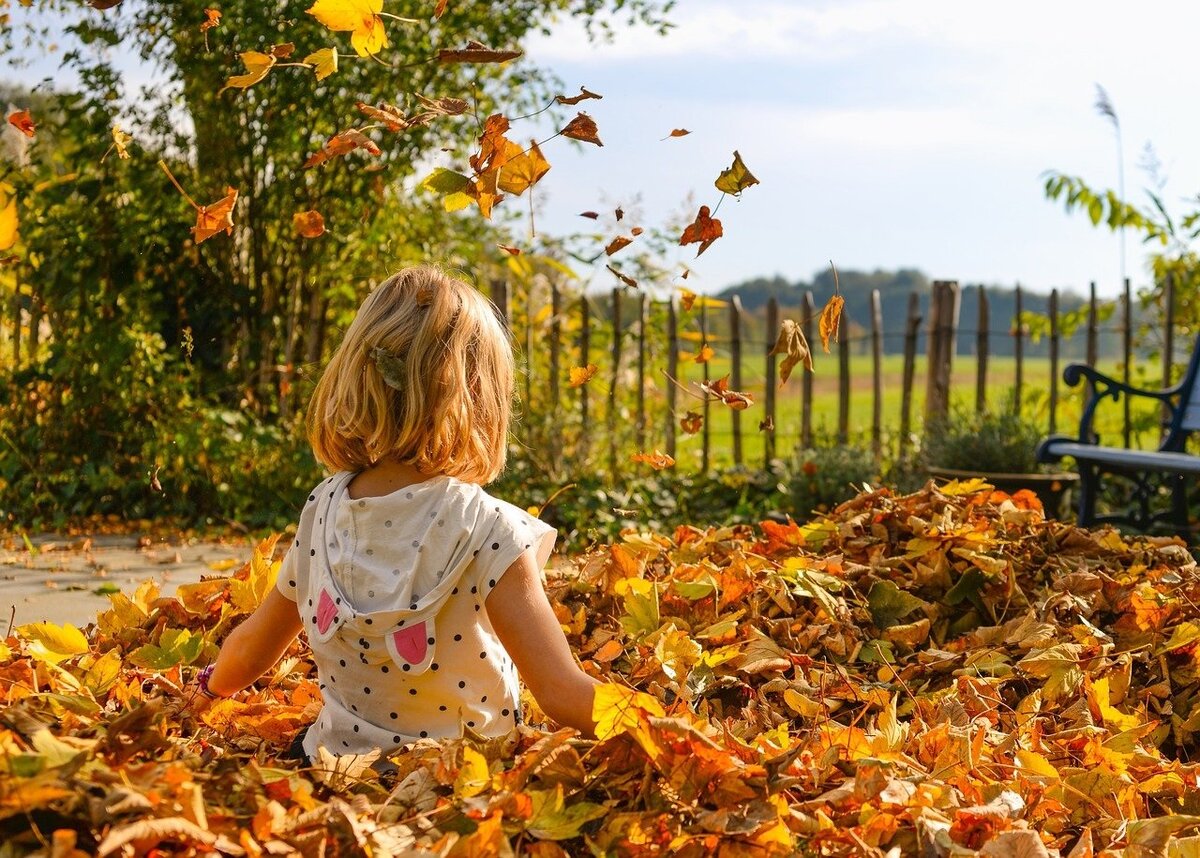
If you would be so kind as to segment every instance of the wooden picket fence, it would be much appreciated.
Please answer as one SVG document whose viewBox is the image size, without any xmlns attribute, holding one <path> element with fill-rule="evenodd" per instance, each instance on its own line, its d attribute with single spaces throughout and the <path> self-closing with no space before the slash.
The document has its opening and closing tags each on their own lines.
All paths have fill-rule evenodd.
<svg viewBox="0 0 1200 858">
<path fill-rule="evenodd" d="M 920 294 L 910 294 L 902 329 L 885 330 L 880 292 L 873 291 L 864 335 L 850 336 L 843 316 L 836 347 L 836 427 L 820 432 L 814 421 L 814 375 L 797 366 L 787 387 L 798 386 L 799 408 L 781 412 L 776 355 L 769 354 L 780 326 L 780 306 L 774 298 L 767 303 L 763 336 L 747 335 L 747 315 L 736 297 L 720 308 L 698 298 L 687 333 L 679 296 L 656 302 L 643 292 L 617 287 L 609 295 L 568 294 L 556 283 L 514 297 L 504 280 L 491 286 L 491 297 L 510 328 L 520 354 L 521 384 L 527 425 L 519 425 L 518 436 L 551 467 L 582 463 L 618 476 L 635 453 L 654 448 L 676 458 L 683 443 L 695 448 L 695 465 L 703 473 L 722 463 L 755 468 L 821 443 L 868 445 L 877 462 L 909 454 L 916 429 L 918 400 L 923 393 L 922 428 L 947 413 L 953 401 L 971 400 L 952 373 L 960 334 L 959 310 L 962 291 L 955 280 L 933 282 L 926 319 L 922 317 Z M 1072 429 L 1062 420 L 1065 392 L 1061 380 L 1064 337 L 1060 329 L 1059 292 L 1053 289 L 1048 298 L 1047 360 L 1031 361 L 1028 356 L 1029 332 L 1019 322 L 1027 293 L 1016 290 L 1016 316 L 994 330 L 986 292 L 980 286 L 974 332 L 974 409 L 984 411 L 996 389 L 988 376 L 993 348 L 1000 338 L 1010 338 L 1013 361 L 1010 407 L 1019 409 L 1036 387 L 1047 432 Z M 710 397 L 692 399 L 699 387 L 681 380 L 681 343 L 688 340 L 720 349 L 722 364 L 727 360 L 729 389 L 743 391 L 748 370 L 756 375 L 754 408 L 737 411 Z M 1120 353 L 1109 358 L 1128 383 L 1135 363 L 1133 300 L 1126 280 L 1115 326 L 1102 326 L 1095 284 L 1091 285 L 1086 324 L 1081 327 L 1087 364 L 1097 365 L 1101 333 L 1119 337 Z M 903 338 L 898 423 L 885 420 L 884 337 Z M 870 359 L 870 417 L 852 419 L 852 391 L 858 384 L 851 371 L 851 349 L 865 346 Z M 1164 386 L 1175 377 L 1172 283 L 1165 283 L 1165 318 L 1161 373 Z M 823 358 L 815 332 L 818 307 L 809 291 L 797 319 L 814 353 Z M 596 379 L 573 390 L 565 389 L 570 367 L 597 364 Z M 1126 399 L 1120 433 L 1127 447 L 1140 439 Z M 708 384 L 716 379 L 710 363 L 687 362 L 700 376 L 690 381 Z M 681 421 L 690 410 L 700 414 L 701 424 L 695 438 L 683 432 Z M 755 428 L 762 436 L 761 443 L 746 444 Z M 1069 392 L 1077 413 L 1080 391 Z M 922 335 L 926 341 L 923 360 L 917 349 Z M 924 382 L 918 382 L 918 365 L 924 363 Z"/>
</svg>

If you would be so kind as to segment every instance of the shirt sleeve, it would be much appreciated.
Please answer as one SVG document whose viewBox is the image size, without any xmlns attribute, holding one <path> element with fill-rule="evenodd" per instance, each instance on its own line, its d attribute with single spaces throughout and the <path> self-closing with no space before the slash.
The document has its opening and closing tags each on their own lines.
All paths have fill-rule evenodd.
<svg viewBox="0 0 1200 858">
<path fill-rule="evenodd" d="M 289 549 L 282 562 L 276 580 L 276 589 L 289 600 L 294 602 L 298 601 L 297 588 L 296 557 L 296 550 L 294 546 Z"/>
<path fill-rule="evenodd" d="M 477 546 L 478 552 L 474 558 L 472 574 L 484 599 L 511 565 L 526 551 L 533 550 L 538 570 L 545 566 L 556 542 L 557 530 L 512 504 L 493 501 L 494 511 L 490 510 L 484 522 L 486 533 Z"/>
</svg>

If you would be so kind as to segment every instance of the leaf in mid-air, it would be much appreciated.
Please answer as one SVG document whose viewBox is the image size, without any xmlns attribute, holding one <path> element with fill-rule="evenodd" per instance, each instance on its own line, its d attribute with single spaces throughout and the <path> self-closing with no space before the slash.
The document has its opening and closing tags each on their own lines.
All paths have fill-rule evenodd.
<svg viewBox="0 0 1200 858">
<path fill-rule="evenodd" d="M 722 171 L 715 182 L 716 188 L 727 194 L 737 195 L 750 186 L 758 184 L 759 180 L 750 173 L 743 162 L 739 153 L 735 150 L 733 163 L 730 167 Z"/>
<path fill-rule="evenodd" d="M 710 216 L 710 210 L 708 206 L 702 205 L 695 220 L 687 226 L 682 235 L 679 242 L 681 246 L 693 243 L 700 243 L 697 256 L 701 255 L 712 243 L 723 235 L 723 230 L 721 221 Z"/>
<path fill-rule="evenodd" d="M 356 105 L 361 112 L 371 119 L 383 124 L 389 131 L 398 132 L 409 126 L 409 120 L 399 108 L 391 104 L 381 103 L 376 107 L 361 101 L 357 101 Z"/>
<path fill-rule="evenodd" d="M 333 136 L 315 153 L 305 161 L 302 168 L 307 169 L 320 164 L 333 158 L 343 156 L 357 149 L 362 149 L 375 157 L 382 153 L 375 143 L 356 129 L 349 129 Z"/>
<path fill-rule="evenodd" d="M 535 141 L 526 151 L 508 159 L 501 169 L 497 183 L 499 190 L 519 196 L 542 179 L 551 167 Z"/>
<path fill-rule="evenodd" d="M 703 392 L 718 398 L 725 404 L 735 410 L 743 410 L 753 403 L 754 399 L 752 393 L 729 389 L 729 374 L 714 381 L 698 383 Z"/>
<path fill-rule="evenodd" d="M 575 96 L 569 97 L 561 95 L 556 96 L 555 101 L 559 104 L 573 106 L 584 100 L 595 99 L 602 99 L 603 96 L 588 90 L 583 86 L 580 87 L 581 93 Z"/>
<path fill-rule="evenodd" d="M 475 40 L 469 40 L 466 47 L 462 49 L 441 49 L 438 53 L 438 61 L 445 63 L 500 63 L 520 57 L 523 52 L 519 50 L 500 50 L 492 49 Z"/>
<path fill-rule="evenodd" d="M 599 213 L 594 211 L 584 211 L 579 214 L 579 216 L 594 220 L 599 218 Z"/>
<path fill-rule="evenodd" d="M 321 81 L 335 73 L 338 68 L 338 55 L 335 47 L 327 47 L 315 51 L 309 54 L 303 59 L 303 63 L 313 67 L 317 81 Z"/>
<path fill-rule="evenodd" d="M 803 362 L 806 370 L 813 371 L 811 352 L 800 325 L 792 320 L 783 320 L 778 337 L 769 355 L 787 355 L 780 367 L 780 385 L 786 383 L 792 370 L 797 363 Z"/>
<path fill-rule="evenodd" d="M 263 80 L 276 63 L 278 59 L 274 53 L 264 53 L 257 51 L 246 51 L 238 54 L 247 70 L 245 74 L 230 76 L 223 87 L 218 91 L 218 95 L 230 88 L 236 88 L 245 89 Z"/>
<path fill-rule="evenodd" d="M 632 243 L 632 239 L 624 236 L 617 236 L 608 243 L 605 248 L 605 254 L 611 256 L 620 250 Z"/>
<path fill-rule="evenodd" d="M 697 297 L 697 293 L 685 288 L 680 287 L 680 300 L 682 308 L 686 311 L 690 311 L 692 309 Z"/>
<path fill-rule="evenodd" d="M 634 278 L 630 277 L 611 265 L 606 265 L 606 268 L 611 272 L 625 285 L 631 288 L 638 288 L 638 282 Z"/>
<path fill-rule="evenodd" d="M 316 238 L 325 233 L 325 225 L 324 218 L 318 210 L 305 210 L 294 213 L 293 218 L 293 225 L 296 232 L 301 236 L 309 239 Z"/>
<path fill-rule="evenodd" d="M 582 386 L 592 379 L 596 374 L 598 370 L 598 366 L 590 363 L 585 366 L 577 367 L 571 367 L 569 371 L 569 386 L 573 388 L 577 388 Z"/>
<path fill-rule="evenodd" d="M 441 18 L 447 9 L 448 4 L 448 0 L 437 0 L 433 14 L 435 19 Z"/>
<path fill-rule="evenodd" d="M 702 364 L 706 363 L 714 357 L 715 353 L 714 349 L 706 343 L 704 343 L 694 357 L 693 359 L 695 363 Z"/>
<path fill-rule="evenodd" d="M 661 139 L 665 140 L 673 138 L 678 138 L 689 135 L 691 133 L 689 130 L 680 128 L 675 128 L 665 137 Z"/>
<path fill-rule="evenodd" d="M 683 418 L 681 418 L 680 424 L 683 431 L 687 434 L 696 434 L 701 430 L 703 421 L 702 414 L 694 411 L 688 411 Z"/>
<path fill-rule="evenodd" d="M 36 126 L 28 109 L 15 111 L 8 116 L 8 122 L 19 131 L 27 137 L 31 138 L 35 136 L 36 130 Z"/>
<path fill-rule="evenodd" d="M 829 342 L 832 337 L 834 342 L 838 342 L 838 334 L 843 308 L 845 302 L 843 296 L 834 294 L 827 302 L 823 308 L 818 321 L 819 332 L 825 353 L 829 353 Z"/>
<path fill-rule="evenodd" d="M 234 188 L 227 185 L 225 196 L 214 203 L 204 206 L 197 206 L 197 218 L 196 225 L 191 228 L 194 240 L 198 244 L 218 233 L 223 231 L 227 234 L 232 234 L 233 226 L 232 213 L 239 192 Z"/>
<path fill-rule="evenodd" d="M 501 244 L 495 245 L 500 249 L 512 256 L 520 256 L 522 252 L 520 248 L 513 246 Z"/>
<path fill-rule="evenodd" d="M 598 129 L 594 120 L 586 113 L 580 112 L 560 132 L 563 136 L 600 146 L 604 146 L 598 137 Z"/>
<path fill-rule="evenodd" d="M 382 9 L 382 0 L 318 0 L 306 11 L 331 31 L 351 31 L 351 43 L 360 57 L 376 54 L 388 46 L 387 36 L 380 13 Z"/>
<path fill-rule="evenodd" d="M 131 157 L 128 151 L 128 146 L 133 140 L 132 136 L 121 129 L 118 125 L 114 124 L 111 131 L 113 142 L 111 149 L 115 149 L 119 158 L 123 160 L 127 160 Z"/>
<path fill-rule="evenodd" d="M 14 246 L 18 238 L 18 229 L 19 221 L 15 191 L 12 185 L 0 181 L 0 251 L 7 250 Z"/>
<path fill-rule="evenodd" d="M 668 455 L 657 450 L 650 453 L 640 452 L 632 455 L 631 460 L 637 463 L 644 463 L 649 465 L 656 470 L 661 470 L 671 467 L 675 465 L 675 459 Z"/>
</svg>

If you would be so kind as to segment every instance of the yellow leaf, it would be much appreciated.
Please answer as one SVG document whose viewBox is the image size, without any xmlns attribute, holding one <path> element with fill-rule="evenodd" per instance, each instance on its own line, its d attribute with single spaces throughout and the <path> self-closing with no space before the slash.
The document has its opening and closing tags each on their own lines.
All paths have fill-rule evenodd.
<svg viewBox="0 0 1200 858">
<path fill-rule="evenodd" d="M 1125 714 L 1111 705 L 1111 697 L 1108 676 L 1091 682 L 1098 708 L 1106 725 L 1121 731 L 1132 730 L 1142 725 L 1142 720 L 1135 714 Z"/>
<path fill-rule="evenodd" d="M 724 193 L 738 195 L 742 191 L 751 186 L 760 183 L 758 179 L 752 175 L 743 162 L 739 153 L 735 149 L 733 162 L 730 168 L 723 170 L 715 182 L 716 188 Z"/>
<path fill-rule="evenodd" d="M 13 187 L 6 183 L 0 183 L 0 251 L 7 250 L 14 246 L 18 238 L 18 222 L 17 201 Z"/>
<path fill-rule="evenodd" d="M 239 55 L 248 72 L 241 75 L 234 75 L 228 78 L 225 85 L 218 91 L 218 95 L 230 88 L 238 88 L 245 89 L 263 80 L 277 61 L 277 57 L 273 54 L 267 54 L 257 51 L 246 51 Z"/>
<path fill-rule="evenodd" d="M 791 688 L 786 688 L 783 692 L 784 702 L 797 714 L 808 718 L 825 717 L 826 711 L 823 706 Z"/>
<path fill-rule="evenodd" d="M 578 388 L 585 384 L 593 378 L 598 370 L 598 366 L 594 364 L 588 364 L 583 367 L 571 367 L 569 371 L 569 386 L 573 388 Z"/>
<path fill-rule="evenodd" d="M 359 56 L 373 55 L 389 45 L 380 13 L 382 9 L 382 0 L 318 0 L 306 11 L 332 31 L 351 31 L 351 42 Z"/>
<path fill-rule="evenodd" d="M 1015 753 L 1015 757 L 1022 771 L 1030 775 L 1057 779 L 1060 775 L 1056 768 L 1041 754 L 1019 748 Z"/>
<path fill-rule="evenodd" d="M 648 737 L 645 732 L 646 719 L 651 716 L 663 717 L 665 712 L 658 700 L 647 694 L 612 683 L 606 683 L 595 687 L 592 715 L 597 739 L 602 741 L 625 732 L 633 734 L 652 757 L 658 756 L 652 744 L 648 746 Z"/>
<path fill-rule="evenodd" d="M 16 633 L 30 642 L 28 649 L 31 655 L 36 659 L 54 664 L 72 656 L 88 652 L 88 643 L 82 632 L 70 623 L 59 626 L 49 622 L 39 622 L 16 627 Z"/>
<path fill-rule="evenodd" d="M 538 182 L 551 168 L 535 141 L 528 150 L 507 160 L 500 169 L 500 176 L 497 183 L 498 188 L 504 192 L 519 195 L 523 193 Z"/>
<path fill-rule="evenodd" d="M 829 342 L 831 338 L 838 343 L 838 332 L 845 300 L 842 296 L 834 294 L 828 301 L 822 310 L 818 322 L 819 332 L 825 353 L 829 353 Z"/>
<path fill-rule="evenodd" d="M 714 357 L 715 353 L 711 346 L 704 344 L 694 356 L 693 359 L 695 363 L 706 363 Z"/>
<path fill-rule="evenodd" d="M 303 62 L 308 65 L 313 66 L 317 80 L 321 81 L 338 71 L 338 58 L 336 48 L 330 47 L 312 52 L 304 58 Z"/>
<path fill-rule="evenodd" d="M 466 798 L 478 795 L 489 785 L 491 778 L 486 758 L 478 751 L 468 745 L 464 745 L 462 749 L 463 753 L 463 762 L 455 781 L 455 793 L 460 797 Z"/>
</svg>

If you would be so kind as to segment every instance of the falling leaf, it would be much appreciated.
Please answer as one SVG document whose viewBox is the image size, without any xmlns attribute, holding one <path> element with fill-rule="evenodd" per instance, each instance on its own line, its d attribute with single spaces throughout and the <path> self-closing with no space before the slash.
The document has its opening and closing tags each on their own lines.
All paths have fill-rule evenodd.
<svg viewBox="0 0 1200 858">
<path fill-rule="evenodd" d="M 320 164 L 333 158 L 343 156 L 357 149 L 362 149 L 371 155 L 376 156 L 380 155 L 381 151 L 376 144 L 358 130 L 350 129 L 334 135 L 315 153 L 304 162 L 303 168 L 307 169 Z"/>
<path fill-rule="evenodd" d="M 417 114 L 410 120 L 410 124 L 427 122 L 436 116 L 452 116 L 461 115 L 469 110 L 470 104 L 464 99 L 447 96 L 436 98 L 429 98 L 416 92 L 415 96 L 424 109 L 424 112 Z"/>
<path fill-rule="evenodd" d="M 293 226 L 296 232 L 302 237 L 312 239 L 320 236 L 326 232 L 324 218 L 318 210 L 305 210 L 293 213 Z"/>
<path fill-rule="evenodd" d="M 303 59 L 303 63 L 313 67 L 317 81 L 322 81 L 338 71 L 338 55 L 335 47 L 327 47 L 315 51 L 309 54 Z"/>
<path fill-rule="evenodd" d="M 227 187 L 225 196 L 219 200 L 206 206 L 197 206 L 197 224 L 191 228 L 196 245 L 223 231 L 227 234 L 232 234 L 233 226 L 232 214 L 238 195 L 238 191 L 232 187 Z"/>
<path fill-rule="evenodd" d="M 794 321 L 786 319 L 782 321 L 777 339 L 769 355 L 787 355 L 780 366 L 780 385 L 785 384 L 796 364 L 802 362 L 808 371 L 813 371 L 811 352 L 800 325 Z"/>
<path fill-rule="evenodd" d="M 632 243 L 632 238 L 628 238 L 624 236 L 617 236 L 608 243 L 605 248 L 606 255 L 611 256 L 623 248 Z"/>
<path fill-rule="evenodd" d="M 569 371 L 569 386 L 573 388 L 577 388 L 582 386 L 592 379 L 596 374 L 598 370 L 597 365 L 588 363 L 586 366 L 578 367 L 571 367 Z"/>
<path fill-rule="evenodd" d="M 389 131 L 398 132 L 408 127 L 409 123 L 402 111 L 393 105 L 382 103 L 377 107 L 358 100 L 356 107 L 368 117 L 383 124 Z"/>
<path fill-rule="evenodd" d="M 634 279 L 622 273 L 611 265 L 606 265 L 606 268 L 611 272 L 623 283 L 628 287 L 635 288 L 638 286 L 638 282 Z"/>
<path fill-rule="evenodd" d="M 520 248 L 502 244 L 497 244 L 496 247 L 513 256 L 517 256 L 521 255 L 522 251 Z"/>
<path fill-rule="evenodd" d="M 105 10 L 113 8 L 121 4 L 124 0 L 88 0 L 88 4 L 94 8 L 100 10 Z M 25 0 L 22 0 L 22 5 L 27 6 L 31 4 Z"/>
<path fill-rule="evenodd" d="M 693 243 L 701 243 L 696 256 L 701 255 L 712 243 L 723 235 L 721 221 L 711 217 L 709 207 L 702 205 L 695 220 L 684 231 L 679 242 L 681 246 Z"/>
<path fill-rule="evenodd" d="M 661 139 L 664 140 L 686 136 L 691 133 L 690 130 L 679 128 L 673 130 L 665 137 Z"/>
<path fill-rule="evenodd" d="M 533 142 L 528 150 L 507 160 L 500 171 L 497 187 L 504 192 L 519 196 L 543 178 L 552 166 L 544 157 L 536 142 Z"/>
<path fill-rule="evenodd" d="M 18 239 L 18 232 L 19 220 L 15 190 L 12 185 L 0 181 L 0 251 L 7 251 L 15 245 Z"/>
<path fill-rule="evenodd" d="M 681 418 L 680 424 L 683 431 L 687 434 L 695 434 L 701 431 L 703 419 L 702 414 L 694 411 L 688 411 L 683 418 Z"/>
<path fill-rule="evenodd" d="M 685 288 L 680 287 L 680 295 L 681 305 L 684 311 L 691 311 L 695 302 L 697 297 L 697 293 Z"/>
<path fill-rule="evenodd" d="M 635 237 L 640 236 L 644 232 L 643 228 L 639 227 L 633 227 L 630 231 L 632 236 Z"/>
<path fill-rule="evenodd" d="M 476 186 L 470 177 L 444 168 L 438 167 L 422 181 L 420 186 L 435 193 L 442 197 L 444 206 L 447 211 L 454 211 L 470 205 L 476 194 Z"/>
<path fill-rule="evenodd" d="M 843 309 L 845 301 L 843 297 L 835 294 L 831 296 L 823 308 L 818 321 L 819 332 L 825 353 L 829 353 L 829 342 L 831 338 L 838 343 L 838 333 Z"/>
<path fill-rule="evenodd" d="M 245 89 L 263 80 L 277 62 L 277 58 L 273 53 L 268 54 L 257 51 L 246 51 L 239 54 L 243 64 L 247 70 L 245 74 L 230 76 L 224 86 L 218 91 L 218 95 L 231 88 Z"/>
<path fill-rule="evenodd" d="M 358 55 L 362 57 L 376 54 L 388 46 L 387 36 L 380 13 L 382 9 L 382 0 L 317 0 L 307 11 L 331 31 L 351 31 L 351 43 Z"/>
<path fill-rule="evenodd" d="M 774 418 L 769 416 L 759 422 L 759 431 L 771 433 L 775 430 Z"/>
<path fill-rule="evenodd" d="M 579 214 L 579 216 L 595 220 L 599 218 L 599 213 L 594 211 L 584 211 Z"/>
<path fill-rule="evenodd" d="M 500 50 L 492 49 L 475 40 L 469 40 L 465 49 L 441 49 L 438 53 L 438 61 L 445 63 L 502 63 L 520 57 L 523 52 L 519 50 Z"/>
<path fill-rule="evenodd" d="M 614 215 L 617 222 L 623 221 L 624 213 L 623 208 L 617 207 L 614 212 Z"/>
<path fill-rule="evenodd" d="M 598 131 L 595 121 L 586 113 L 580 112 L 560 132 L 563 136 L 600 146 L 604 146 L 598 137 Z"/>
<path fill-rule="evenodd" d="M 602 99 L 604 96 L 591 92 L 581 85 L 580 90 L 580 94 L 570 97 L 560 95 L 556 96 L 555 100 L 558 104 L 574 106 L 582 101 L 592 99 Z"/>
<path fill-rule="evenodd" d="M 220 25 L 222 14 L 219 10 L 212 8 L 204 8 L 205 20 L 199 26 L 200 31 L 204 33 Z"/>
<path fill-rule="evenodd" d="M 729 389 L 729 374 L 714 381 L 697 383 L 702 391 L 721 400 L 725 404 L 734 410 L 743 410 L 753 403 L 753 395 L 748 392 L 737 391 Z"/>
<path fill-rule="evenodd" d="M 733 162 L 730 168 L 722 171 L 715 183 L 716 188 L 724 193 L 737 195 L 750 186 L 758 184 L 759 180 L 750 173 L 743 162 L 739 153 L 735 149 Z"/>
<path fill-rule="evenodd" d="M 158 475 L 160 468 L 156 466 L 153 472 L 149 472 L 149 484 L 152 491 L 163 493 L 163 489 L 158 477 Z"/>
<path fill-rule="evenodd" d="M 704 343 L 694 357 L 694 362 L 700 364 L 706 363 L 714 357 L 715 353 L 711 346 Z"/>
<path fill-rule="evenodd" d="M 101 159 L 102 162 L 113 149 L 115 149 L 119 159 L 125 160 L 129 159 L 128 145 L 133 141 L 133 136 L 125 132 L 118 125 L 114 124 L 111 131 L 113 142 L 109 149 Z"/>
<path fill-rule="evenodd" d="M 675 459 L 668 455 L 657 450 L 652 453 L 647 453 L 641 452 L 632 455 L 631 460 L 637 463 L 642 463 L 650 465 L 654 470 L 662 470 L 675 465 Z"/>
<path fill-rule="evenodd" d="M 34 138 L 36 131 L 36 126 L 28 109 L 15 111 L 8 116 L 8 123 L 29 138 Z"/>
<path fill-rule="evenodd" d="M 449 0 L 437 0 L 434 10 L 433 15 L 435 19 L 439 19 L 443 16 L 447 9 Z"/>
</svg>

